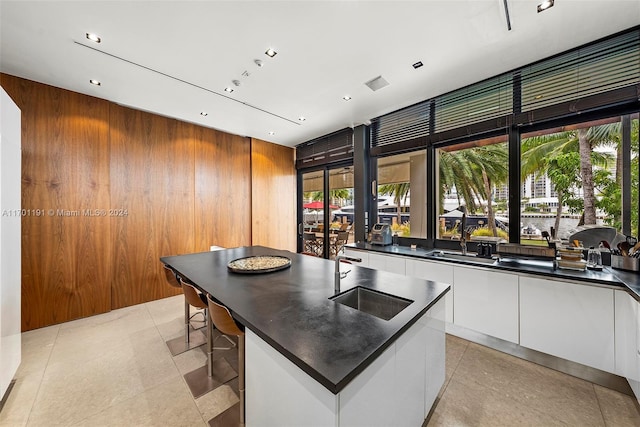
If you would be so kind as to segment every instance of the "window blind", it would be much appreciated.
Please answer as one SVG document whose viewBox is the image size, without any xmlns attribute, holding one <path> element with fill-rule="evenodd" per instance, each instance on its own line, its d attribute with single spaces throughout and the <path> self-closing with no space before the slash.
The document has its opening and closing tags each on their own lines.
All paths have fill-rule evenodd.
<svg viewBox="0 0 640 427">
<path fill-rule="evenodd" d="M 640 31 L 636 30 L 568 52 L 523 68 L 521 74 L 522 112 L 525 112 L 603 93 L 640 83 Z"/>
<path fill-rule="evenodd" d="M 513 113 L 513 78 L 511 73 L 498 76 L 466 87 L 435 98 L 435 133 L 439 133 L 507 115 Z"/>
<path fill-rule="evenodd" d="M 540 123 L 573 115 L 614 107 L 632 107 L 640 102 L 640 26 L 630 30 L 535 63 L 433 98 L 388 114 L 372 119 L 371 155 L 376 156 L 392 153 L 420 149 L 430 144 L 438 144 L 462 138 L 498 131 L 513 124 L 520 125 Z"/>
<path fill-rule="evenodd" d="M 303 143 L 296 146 L 296 168 L 299 169 L 315 166 L 325 165 L 352 159 L 353 157 L 353 129 L 349 128 L 344 129 Z"/>
<path fill-rule="evenodd" d="M 371 148 L 378 148 L 379 152 L 381 148 L 404 142 L 411 141 L 415 142 L 413 145 L 417 147 L 421 145 L 426 147 L 426 141 L 420 141 L 429 134 L 430 124 L 430 104 L 428 100 L 373 119 L 372 121 L 371 142 Z"/>
</svg>

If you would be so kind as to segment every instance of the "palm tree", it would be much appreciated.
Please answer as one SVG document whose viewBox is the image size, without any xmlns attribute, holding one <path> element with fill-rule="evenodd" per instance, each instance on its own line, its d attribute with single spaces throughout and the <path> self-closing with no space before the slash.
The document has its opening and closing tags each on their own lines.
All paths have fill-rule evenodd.
<svg viewBox="0 0 640 427">
<path fill-rule="evenodd" d="M 494 236 L 497 236 L 497 230 L 495 226 L 495 216 L 492 204 L 492 190 L 495 186 L 505 182 L 508 178 L 508 151 L 505 143 L 501 143 L 455 151 L 442 151 L 440 155 L 440 164 L 441 206 L 443 206 L 444 194 L 449 190 L 455 188 L 459 198 L 464 200 L 468 212 L 472 213 L 478 210 L 477 200 L 485 200 L 487 204 L 487 222 Z"/>
<path fill-rule="evenodd" d="M 593 164 L 606 167 L 611 159 L 605 154 L 592 151 L 597 146 L 615 141 L 615 132 L 619 132 L 620 122 L 614 123 L 532 137 L 524 139 L 522 143 L 522 160 L 521 175 L 523 179 L 530 175 L 537 177 L 546 173 L 549 169 L 550 161 L 556 157 L 573 152 L 579 152 L 580 165 L 578 173 L 583 191 L 583 215 L 580 224 L 596 224 L 596 206 L 595 189 L 593 177 Z M 556 230 L 559 225 L 559 220 L 562 210 L 562 205 L 560 202 L 556 215 Z M 561 188 L 561 191 L 570 191 L 570 188 Z M 562 197 L 568 197 L 564 193 Z M 558 187 L 555 182 L 554 186 Z"/>
<path fill-rule="evenodd" d="M 504 183 L 508 178 L 508 153 L 505 144 L 495 144 L 493 145 L 478 147 L 473 149 L 478 155 L 479 163 L 474 165 L 474 168 L 480 168 L 484 186 L 484 195 L 487 202 L 487 219 L 488 225 L 494 237 L 498 236 L 495 220 L 495 215 L 493 210 L 492 191 L 493 186 L 499 183 Z"/>
<path fill-rule="evenodd" d="M 410 188 L 410 182 L 402 182 L 404 183 L 391 184 L 387 184 L 379 186 L 378 191 L 379 194 L 387 194 L 390 196 L 394 197 L 394 202 L 396 205 L 397 216 L 397 220 L 398 224 L 402 224 L 401 211 L 402 213 L 402 201 L 406 202 L 406 199 L 409 194 Z"/>
</svg>

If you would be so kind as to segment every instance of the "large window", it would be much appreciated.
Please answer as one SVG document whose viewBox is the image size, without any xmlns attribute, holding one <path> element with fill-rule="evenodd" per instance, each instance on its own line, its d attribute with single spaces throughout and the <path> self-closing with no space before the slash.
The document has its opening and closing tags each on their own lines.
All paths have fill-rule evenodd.
<svg viewBox="0 0 640 427">
<path fill-rule="evenodd" d="M 402 237 L 426 238 L 427 221 L 426 180 L 427 171 L 426 156 L 426 149 L 408 153 L 384 157 L 378 159 L 377 215 L 376 222 L 391 224 L 392 231 Z"/>
<path fill-rule="evenodd" d="M 521 244 L 546 245 L 541 235 L 544 230 L 559 239 L 568 240 L 569 244 L 581 246 L 583 234 L 575 234 L 588 228 L 600 230 L 598 236 L 583 244 L 595 245 L 599 239 L 610 240 L 619 239 L 614 233 L 638 235 L 638 114 L 624 120 L 619 116 L 521 134 L 521 174 L 524 178 L 521 199 Z M 607 234 L 606 228 L 613 231 Z"/>
<path fill-rule="evenodd" d="M 436 235 L 438 239 L 456 240 L 464 236 L 467 241 L 504 242 L 509 241 L 508 204 L 508 182 L 509 176 L 507 135 L 493 137 L 436 149 L 436 155 L 439 173 L 437 177 L 438 209 L 439 214 Z"/>
<path fill-rule="evenodd" d="M 354 180 L 358 213 L 355 227 L 364 229 L 376 222 L 389 223 L 399 236 L 429 240 L 426 245 L 445 248 L 454 247 L 450 241 L 464 236 L 468 242 L 516 242 L 533 245 L 547 245 L 546 233 L 562 239 L 582 241 L 575 235 L 587 227 L 614 230 L 611 244 L 639 234 L 639 205 L 638 90 L 640 86 L 640 26 L 450 92 L 417 103 L 372 119 L 370 128 L 358 131 L 358 144 L 339 144 L 345 157 L 357 151 Z M 334 148 L 337 133 L 299 146 L 298 167 L 306 170 L 327 164 L 348 163 Z M 340 190 L 344 184 L 329 184 L 328 175 L 323 175 L 325 192 Z M 351 221 L 347 206 L 340 205 L 341 217 Z M 325 197 L 324 213 L 331 212 L 329 197 Z M 326 213 L 323 222 L 337 222 Z M 368 148 L 362 145 L 368 136 Z"/>
</svg>

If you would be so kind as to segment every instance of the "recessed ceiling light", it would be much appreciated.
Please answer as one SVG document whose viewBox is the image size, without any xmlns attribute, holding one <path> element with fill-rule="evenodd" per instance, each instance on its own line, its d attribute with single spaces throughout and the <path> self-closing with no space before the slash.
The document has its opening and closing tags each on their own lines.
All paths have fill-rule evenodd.
<svg viewBox="0 0 640 427">
<path fill-rule="evenodd" d="M 230 87 L 226 87 L 224 90 L 225 90 L 225 92 L 231 93 L 235 90 L 234 89 Z"/>
<path fill-rule="evenodd" d="M 417 69 L 423 66 L 423 63 L 420 61 L 417 62 L 411 65 L 415 69 Z"/>
<path fill-rule="evenodd" d="M 298 119 L 299 121 L 303 122 L 307 119 L 303 116 L 300 116 Z"/>
<path fill-rule="evenodd" d="M 342 99 L 346 101 L 348 101 L 352 99 L 352 97 L 348 95 L 344 95 Z"/>
<path fill-rule="evenodd" d="M 90 83 L 94 85 L 99 86 L 101 85 L 101 82 L 95 79 L 89 79 Z"/>
<path fill-rule="evenodd" d="M 545 0 L 537 6 L 537 12 L 539 13 L 550 8 L 554 5 L 554 0 Z"/>
<path fill-rule="evenodd" d="M 264 53 L 268 56 L 273 58 L 277 53 L 276 51 L 270 48 Z"/>
<path fill-rule="evenodd" d="M 86 38 L 96 43 L 100 43 L 101 42 L 101 38 L 97 35 L 93 33 L 86 33 Z"/>
<path fill-rule="evenodd" d="M 263 65 L 263 61 L 259 59 L 255 59 L 254 62 L 258 67 L 262 67 Z"/>
<path fill-rule="evenodd" d="M 199 113 L 201 114 L 200 115 L 204 117 L 208 116 L 208 113 L 204 111 L 203 111 Z"/>
</svg>

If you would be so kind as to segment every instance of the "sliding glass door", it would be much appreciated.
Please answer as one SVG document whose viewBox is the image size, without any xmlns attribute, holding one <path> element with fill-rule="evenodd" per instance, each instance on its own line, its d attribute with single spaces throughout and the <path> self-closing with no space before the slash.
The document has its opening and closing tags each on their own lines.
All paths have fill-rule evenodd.
<svg viewBox="0 0 640 427">
<path fill-rule="evenodd" d="M 353 232 L 352 228 L 354 216 L 353 197 L 353 185 L 354 179 L 353 166 L 349 165 L 341 167 L 327 168 L 300 174 L 302 193 L 299 205 L 299 251 L 311 255 L 333 259 L 338 254 L 342 252 L 345 244 L 353 241 Z"/>
</svg>

